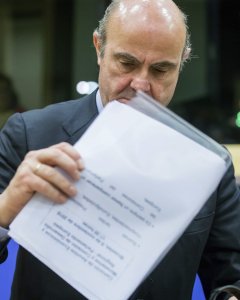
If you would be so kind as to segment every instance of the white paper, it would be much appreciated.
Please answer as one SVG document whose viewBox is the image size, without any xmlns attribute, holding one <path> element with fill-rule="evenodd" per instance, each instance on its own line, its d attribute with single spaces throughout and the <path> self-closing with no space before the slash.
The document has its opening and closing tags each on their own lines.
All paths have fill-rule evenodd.
<svg viewBox="0 0 240 300">
<path fill-rule="evenodd" d="M 186 228 L 216 187 L 226 169 L 224 160 L 217 155 L 172 129 L 123 104 L 114 101 L 108 105 L 75 146 L 83 157 L 86 168 L 77 184 L 78 196 L 63 205 L 53 204 L 37 194 L 21 212 L 11 225 L 9 234 L 18 242 L 86 297 L 92 300 L 126 300 L 160 261 Z"/>
</svg>

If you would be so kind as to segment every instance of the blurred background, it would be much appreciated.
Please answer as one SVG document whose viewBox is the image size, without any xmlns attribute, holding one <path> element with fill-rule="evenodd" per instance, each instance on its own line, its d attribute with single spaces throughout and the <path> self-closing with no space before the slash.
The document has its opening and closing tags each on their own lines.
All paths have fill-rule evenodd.
<svg viewBox="0 0 240 300">
<path fill-rule="evenodd" d="M 19 104 L 17 109 L 30 109 L 44 106 L 48 104 L 78 97 L 76 86 L 79 81 L 97 81 L 98 68 L 96 62 L 95 52 L 92 43 L 92 33 L 110 0 L 0 0 L 0 73 L 7 75 L 12 81 L 17 95 Z M 174 99 L 170 107 L 197 127 L 221 143 L 239 143 L 240 135 L 240 62 L 239 58 L 240 48 L 240 0 L 176 0 L 175 2 L 184 10 L 189 17 L 189 25 L 192 38 L 193 58 L 183 69 Z M 0 103 L 0 113 L 4 114 L 4 107 Z"/>
<path fill-rule="evenodd" d="M 0 0 L 0 128 L 14 111 L 22 111 L 45 106 L 49 104 L 75 98 L 88 92 L 87 82 L 97 82 L 98 74 L 95 52 L 92 42 L 92 34 L 110 1 L 106 0 Z M 202 131 L 220 143 L 233 145 L 236 157 L 240 158 L 240 95 L 240 0 L 176 0 L 176 2 L 189 17 L 189 24 L 191 35 L 193 54 L 192 60 L 184 66 L 173 101 L 170 108 Z"/>
<path fill-rule="evenodd" d="M 18 99 L 18 109 L 30 109 L 44 106 L 48 104 L 78 97 L 76 86 L 79 81 L 97 81 L 98 68 L 96 62 L 95 52 L 92 43 L 92 33 L 110 0 L 0 0 L 0 73 L 7 75 L 12 80 Z M 193 54 L 192 61 L 184 66 L 175 96 L 170 107 L 197 127 L 221 143 L 240 143 L 240 62 L 239 58 L 240 48 L 240 0 L 176 0 L 175 2 L 184 10 L 189 17 L 189 25 L 192 38 Z M 0 113 L 4 112 L 3 105 L 0 105 Z"/>
</svg>

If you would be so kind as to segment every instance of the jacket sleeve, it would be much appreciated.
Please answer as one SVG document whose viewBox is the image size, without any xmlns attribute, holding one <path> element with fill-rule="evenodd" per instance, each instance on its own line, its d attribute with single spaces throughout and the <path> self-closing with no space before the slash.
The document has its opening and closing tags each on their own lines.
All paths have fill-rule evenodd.
<svg viewBox="0 0 240 300">
<path fill-rule="evenodd" d="M 0 132 L 0 193 L 2 193 L 8 185 L 15 173 L 18 166 L 23 159 L 27 150 L 27 143 L 25 135 L 25 129 L 21 114 L 17 113 L 12 116 Z M 0 242 L 0 264 L 7 258 L 7 244 L 9 239 Z"/>
<path fill-rule="evenodd" d="M 7 239 L 3 242 L 0 242 L 0 264 L 4 262 L 7 258 L 8 254 L 7 244 L 8 244 L 9 239 Z"/>
<path fill-rule="evenodd" d="M 216 206 L 214 219 L 210 233 L 203 255 L 199 269 L 199 274 L 206 297 L 209 297 L 213 289 L 226 285 L 231 284 L 238 286 L 240 286 L 240 191 L 235 179 L 233 166 L 231 165 L 225 174 L 216 192 Z"/>
</svg>

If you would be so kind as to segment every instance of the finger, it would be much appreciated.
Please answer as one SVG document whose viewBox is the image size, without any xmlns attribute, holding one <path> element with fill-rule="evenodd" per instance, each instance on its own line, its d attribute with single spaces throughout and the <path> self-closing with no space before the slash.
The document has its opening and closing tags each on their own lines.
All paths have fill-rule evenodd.
<svg viewBox="0 0 240 300">
<path fill-rule="evenodd" d="M 57 147 L 52 147 L 44 149 L 30 152 L 29 152 L 26 157 L 26 161 L 31 165 L 32 165 L 32 170 L 34 171 L 38 163 L 43 163 L 41 164 L 52 166 L 56 166 L 62 169 L 72 177 L 73 179 L 78 180 L 80 176 L 80 173 L 79 162 L 75 160 L 70 156 L 66 153 Z"/>
<path fill-rule="evenodd" d="M 31 182 L 31 186 L 34 191 L 37 192 L 56 203 L 65 203 L 69 196 L 68 195 L 64 193 L 55 186 L 50 183 L 41 177 L 39 176 L 35 176 L 33 175 Z"/>
<path fill-rule="evenodd" d="M 77 161 L 78 165 L 80 170 L 84 169 L 84 164 L 82 158 L 80 154 L 73 146 L 68 143 L 64 142 L 62 142 L 52 147 L 56 147 L 60 149 L 75 160 Z"/>
<path fill-rule="evenodd" d="M 77 191 L 74 185 L 61 173 L 59 169 L 51 167 L 50 166 L 38 163 L 34 171 L 35 175 L 42 179 L 46 182 L 45 184 L 45 188 L 50 188 L 56 190 L 56 189 L 63 194 L 64 194 L 70 197 L 76 195 Z M 41 180 L 41 188 L 43 183 Z M 41 191 L 42 193 L 42 188 Z"/>
<path fill-rule="evenodd" d="M 52 149 L 58 149 L 66 154 L 68 157 L 73 159 L 77 164 L 79 170 L 83 170 L 84 168 L 84 164 L 80 154 L 79 153 L 73 146 L 68 143 L 64 142 L 54 145 L 48 149 L 54 148 Z"/>
</svg>

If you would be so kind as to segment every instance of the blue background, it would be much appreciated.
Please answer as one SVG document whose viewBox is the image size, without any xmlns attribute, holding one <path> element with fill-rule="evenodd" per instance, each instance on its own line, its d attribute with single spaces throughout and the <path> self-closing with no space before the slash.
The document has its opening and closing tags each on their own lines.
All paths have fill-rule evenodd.
<svg viewBox="0 0 240 300">
<path fill-rule="evenodd" d="M 9 300 L 10 298 L 10 292 L 11 284 L 15 267 L 17 248 L 18 250 L 18 245 L 12 240 L 11 240 L 8 245 L 8 249 L 9 253 L 8 258 L 5 263 L 1 264 L 0 267 L 0 300 Z M 205 300 L 200 281 L 198 277 L 197 276 L 193 292 L 193 295 L 192 300 Z"/>
</svg>

